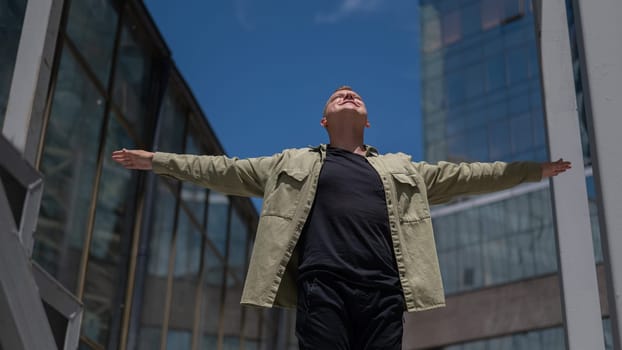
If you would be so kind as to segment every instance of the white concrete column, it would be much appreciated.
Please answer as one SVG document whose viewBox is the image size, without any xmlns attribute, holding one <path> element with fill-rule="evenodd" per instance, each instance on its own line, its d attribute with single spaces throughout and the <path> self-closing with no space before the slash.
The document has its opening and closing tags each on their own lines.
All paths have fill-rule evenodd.
<svg viewBox="0 0 622 350">
<path fill-rule="evenodd" d="M 595 350 L 604 349 L 604 339 L 602 327 L 597 279 L 582 153 L 580 133 L 565 4 L 565 0 L 541 0 L 533 2 L 539 40 L 538 44 L 541 67 L 541 81 L 548 139 L 549 153 L 552 160 L 563 158 L 572 162 L 573 168 L 565 173 L 551 179 L 553 204 L 561 287 L 562 308 L 567 348 L 573 350 Z"/>
<path fill-rule="evenodd" d="M 622 42 L 622 22 L 620 18 L 622 14 L 622 2 L 618 0 L 573 0 L 582 79 L 585 95 L 587 119 L 596 188 L 600 227 L 605 259 L 605 268 L 608 279 L 608 303 L 612 326 L 612 333 L 615 349 L 622 349 L 621 341 L 622 327 L 620 320 L 622 313 L 622 149 L 621 145 L 622 131 Z"/>
</svg>

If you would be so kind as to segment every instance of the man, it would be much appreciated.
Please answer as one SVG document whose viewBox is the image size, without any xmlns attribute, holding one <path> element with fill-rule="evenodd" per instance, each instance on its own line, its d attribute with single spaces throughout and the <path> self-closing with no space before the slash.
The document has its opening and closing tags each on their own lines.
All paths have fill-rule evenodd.
<svg viewBox="0 0 622 350">
<path fill-rule="evenodd" d="M 570 163 L 562 161 L 539 163 L 528 162 L 455 164 L 444 162 L 434 165 L 413 161 L 403 153 L 380 155 L 374 148 L 363 144 L 364 129 L 369 126 L 366 107 L 361 97 L 348 86 L 336 90 L 326 103 L 320 124 L 328 130 L 330 144 L 311 148 L 285 150 L 275 156 L 246 159 L 211 156 L 180 155 L 132 150 L 114 151 L 112 158 L 129 169 L 149 170 L 199 184 L 232 195 L 264 197 L 263 206 L 242 298 L 242 304 L 270 307 L 274 306 L 297 307 L 296 332 L 301 349 L 401 349 L 403 310 L 411 312 L 445 306 L 428 205 L 445 202 L 457 195 L 481 193 L 506 189 L 526 181 L 538 181 L 570 169 Z"/>
</svg>

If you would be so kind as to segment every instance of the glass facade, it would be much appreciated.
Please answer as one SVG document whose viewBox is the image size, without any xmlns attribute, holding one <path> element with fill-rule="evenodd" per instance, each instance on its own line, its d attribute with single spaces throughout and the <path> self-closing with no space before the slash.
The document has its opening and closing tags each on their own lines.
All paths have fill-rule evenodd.
<svg viewBox="0 0 622 350">
<path fill-rule="evenodd" d="M 562 327 L 519 333 L 507 336 L 477 341 L 460 344 L 444 347 L 443 350 L 562 350 L 566 349 L 565 342 L 565 335 Z"/>
<path fill-rule="evenodd" d="M 423 97 L 422 101 L 425 142 L 425 160 L 432 161 L 543 160 L 547 159 L 533 17 L 528 2 L 520 0 L 497 1 L 479 0 L 466 1 L 444 0 L 421 0 L 420 5 L 422 34 L 421 43 L 422 85 Z"/>
<path fill-rule="evenodd" d="M 529 3 L 521 0 L 495 1 L 484 0 L 466 1 L 434 1 L 422 0 L 420 4 L 422 27 L 422 63 L 423 119 L 425 131 L 424 147 L 426 159 L 432 161 L 447 160 L 457 162 L 465 161 L 528 160 L 545 161 L 547 157 L 533 17 Z M 444 283 L 449 294 L 517 280 L 556 271 L 556 254 L 550 197 L 545 189 L 481 206 L 463 209 L 447 215 L 433 217 Z M 449 41 L 447 35 L 458 38 Z M 443 33 L 447 30 L 451 30 L 451 35 Z"/>
<path fill-rule="evenodd" d="M 420 0 L 421 15 L 422 112 L 425 132 L 424 147 L 426 160 L 433 162 L 443 160 L 458 162 L 465 161 L 525 160 L 544 161 L 548 159 L 547 152 L 538 60 L 531 2 L 527 0 L 490 1 L 486 0 Z M 482 206 L 472 207 L 447 215 L 433 217 L 444 281 L 448 293 L 461 292 L 486 286 L 509 282 L 557 271 L 556 253 L 550 194 L 547 188 Z M 596 258 L 602 262 L 602 256 L 592 178 L 587 176 Z M 591 162 L 585 151 L 587 165 Z"/>
<path fill-rule="evenodd" d="M 566 350 L 564 330 L 560 327 L 544 329 L 519 333 L 507 336 L 477 341 L 443 347 L 439 350 Z M 605 350 L 613 350 L 613 342 L 611 332 L 611 323 L 608 317 L 603 320 L 603 327 L 605 335 Z"/>
<path fill-rule="evenodd" d="M 2 44 L 2 49 L 0 52 L 0 131 L 4 123 L 9 94 L 16 58 L 27 2 L 27 0 L 0 0 L 0 41 Z"/>
<path fill-rule="evenodd" d="M 426 161 L 435 162 L 443 160 L 458 162 L 531 160 L 536 161 L 548 160 L 533 9 L 530 0 L 420 0 L 422 104 L 422 118 L 424 126 L 424 152 Z M 433 222 L 443 281 L 447 295 L 474 291 L 482 288 L 515 282 L 539 276 L 556 274 L 558 270 L 552 204 L 548 183 L 523 185 L 515 191 L 477 199 L 460 198 L 449 204 L 432 210 Z M 447 350 L 498 349 L 565 349 L 563 327 L 523 333 L 446 347 Z M 598 263 L 603 261 L 593 180 L 587 167 L 586 178 L 595 257 Z M 585 166 L 591 165 L 582 101 L 580 80 L 577 80 L 584 161 Z M 572 12 L 569 8 L 571 41 L 575 40 Z M 575 51 L 575 74 L 578 78 L 578 64 Z"/>
<path fill-rule="evenodd" d="M 45 184 L 32 258 L 84 304 L 80 342 L 80 349 L 270 349 L 278 332 L 279 312 L 275 310 L 245 309 L 239 304 L 258 214 L 249 199 L 229 196 L 187 183 L 142 172 L 125 170 L 110 159 L 111 151 L 122 148 L 140 148 L 190 154 L 223 154 L 184 80 L 170 61 L 170 55 L 140 3 L 108 0 L 78 0 L 65 3 L 63 24 L 56 47 L 58 59 L 53 64 L 52 81 L 37 167 L 44 174 Z M 3 114 L 13 65 L 26 1 L 6 0 L 1 3 L 2 37 L 12 50 L 2 50 L 2 60 L 0 93 Z"/>
</svg>

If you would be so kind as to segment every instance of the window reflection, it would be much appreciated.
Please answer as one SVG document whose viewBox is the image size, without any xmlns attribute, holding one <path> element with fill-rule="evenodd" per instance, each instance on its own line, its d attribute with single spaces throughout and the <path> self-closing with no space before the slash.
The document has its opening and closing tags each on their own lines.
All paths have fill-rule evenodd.
<svg viewBox="0 0 622 350">
<path fill-rule="evenodd" d="M 195 312 L 197 308 L 197 290 L 199 283 L 202 246 L 202 236 L 201 231 L 189 217 L 186 210 L 180 210 L 174 246 L 175 254 L 173 273 L 173 287 L 171 301 L 168 339 L 167 344 L 167 349 L 190 349 L 192 331 L 194 326 Z M 174 334 L 174 340 L 170 339 L 171 333 Z"/>
<path fill-rule="evenodd" d="M 139 342 L 139 349 L 144 350 L 160 348 L 161 327 L 164 320 L 164 306 L 166 302 L 166 297 L 168 270 L 170 257 L 175 216 L 176 198 L 171 191 L 170 187 L 165 185 L 164 181 L 158 180 L 156 187 L 156 194 L 154 198 L 154 211 L 149 238 L 149 250 L 147 254 L 147 276 L 145 280 L 144 293 L 141 301 L 142 305 L 141 326 L 138 336 Z"/>
<path fill-rule="evenodd" d="M 446 46 L 456 42 L 461 39 L 462 35 L 462 30 L 460 11 L 454 11 L 445 15 L 442 20 L 443 38 L 443 44 Z"/>
<path fill-rule="evenodd" d="M 135 207 L 136 179 L 132 172 L 114 163 L 110 157 L 104 157 L 103 166 L 97 200 L 97 204 L 83 300 L 85 308 L 83 333 L 98 343 L 105 345 L 118 339 L 118 329 L 122 312 L 122 306 L 126 283 L 124 276 L 126 272 L 127 260 L 133 233 L 135 218 Z M 104 154 L 109 155 L 112 151 L 125 147 L 135 147 L 135 143 L 119 122 L 116 115 L 112 115 L 109 121 Z"/>
<path fill-rule="evenodd" d="M 204 222 L 207 198 L 207 190 L 203 187 L 194 184 L 189 182 L 184 182 L 182 185 L 181 194 L 183 202 L 193 215 L 195 219 L 202 226 Z M 188 135 L 186 145 L 185 154 L 200 154 L 202 153 L 193 135 Z"/>
<path fill-rule="evenodd" d="M 504 14 L 504 2 L 499 0 L 482 0 L 481 7 L 482 29 L 486 30 L 498 25 L 501 21 Z"/>
<path fill-rule="evenodd" d="M 184 144 L 184 132 L 187 121 L 187 117 L 177 95 L 176 85 L 171 82 L 169 84 L 161 106 L 161 110 L 159 115 L 160 123 L 157 150 L 164 152 L 177 153 L 182 153 Z"/>
<path fill-rule="evenodd" d="M 247 225 L 240 217 L 236 210 L 233 210 L 231 219 L 230 240 L 228 267 L 228 271 L 236 277 L 235 283 L 242 283 L 246 270 L 245 268 L 248 238 L 248 229 Z M 232 283 L 234 280 L 230 280 Z"/>
<path fill-rule="evenodd" d="M 112 60 L 112 55 L 118 15 L 109 0 L 83 0 L 79 1 L 72 1 L 69 13 L 69 17 L 66 31 L 99 80 L 100 84 L 105 87 L 108 83 L 108 79 Z"/>
<path fill-rule="evenodd" d="M 205 249 L 204 256 L 204 271 L 202 291 L 201 314 L 200 328 L 202 335 L 200 339 L 199 349 L 217 349 L 217 344 L 222 297 L 222 279 L 224 275 L 224 265 L 221 258 L 215 255 L 213 250 L 209 249 Z"/>
<path fill-rule="evenodd" d="M 497 54 L 490 57 L 486 60 L 486 90 L 489 92 L 505 87 L 505 62 L 503 54 Z"/>
<path fill-rule="evenodd" d="M 210 191 L 209 196 L 208 223 L 207 233 L 217 250 L 219 254 L 223 256 L 225 255 L 225 251 L 227 228 L 229 201 L 228 197 L 220 193 L 214 191 Z"/>
<path fill-rule="evenodd" d="M 462 14 L 461 18 L 462 26 L 462 30 L 465 37 L 475 34 L 479 32 L 481 28 L 481 16 L 480 5 L 477 1 L 463 8 L 461 12 Z"/>
<path fill-rule="evenodd" d="M 442 350 L 485 350 L 489 349 L 500 350 L 561 350 L 565 349 L 565 338 L 563 328 L 559 327 L 540 330 L 518 333 L 501 337 L 484 340 L 474 341 L 466 343 L 442 347 Z"/>
<path fill-rule="evenodd" d="M 524 7 L 523 0 L 504 0 L 504 16 L 506 20 L 511 20 L 521 16 L 524 14 Z"/>
<path fill-rule="evenodd" d="M 254 308 L 243 308 L 244 316 L 244 320 L 243 337 L 244 349 L 256 349 L 260 343 L 261 339 L 260 329 L 261 325 L 260 323 L 262 310 Z"/>
<path fill-rule="evenodd" d="M 187 211 L 180 209 L 179 217 L 177 227 L 177 234 L 175 240 L 175 255 L 174 274 L 175 278 L 190 279 L 195 279 L 198 275 L 200 267 L 201 247 L 202 238 L 200 228 L 190 218 Z"/>
<path fill-rule="evenodd" d="M 152 98 L 151 93 L 153 84 L 150 82 L 155 78 L 152 73 L 156 70 L 151 56 L 151 52 L 143 47 L 141 38 L 143 34 L 137 25 L 135 25 L 130 18 L 129 23 L 124 23 L 119 44 L 115 76 L 115 80 L 113 96 L 114 101 L 128 121 L 132 128 L 132 131 L 142 140 L 145 135 L 145 129 L 149 126 L 145 118 L 150 106 L 152 106 Z"/>
<path fill-rule="evenodd" d="M 170 329 L 168 333 L 167 342 L 167 349 L 191 349 L 191 341 L 192 333 L 186 330 L 178 330 Z"/>
<path fill-rule="evenodd" d="M 437 50 L 442 46 L 441 37 L 441 30 L 440 21 L 437 19 L 429 19 L 431 20 L 424 21 L 422 25 L 422 47 L 424 52 L 432 52 Z M 421 10 L 424 11 L 424 9 Z"/>
<path fill-rule="evenodd" d="M 226 289 L 224 301 L 223 326 L 220 337 L 224 336 L 223 349 L 230 349 L 239 345 L 239 341 L 243 327 L 242 320 L 242 309 L 240 302 L 242 292 L 248 245 L 248 230 L 245 224 L 240 219 L 240 217 L 236 210 L 232 210 L 229 245 L 228 248 L 228 264 L 226 280 Z"/>
<path fill-rule="evenodd" d="M 0 52 L 0 130 L 1 130 L 5 116 L 8 99 L 19 42 L 27 3 L 27 0 L 0 0 L 0 32 L 0 43 L 2 43 L 2 49 Z"/>
<path fill-rule="evenodd" d="M 515 84 L 522 81 L 527 79 L 528 75 L 528 64 L 527 47 L 519 47 L 517 48 L 506 51 L 506 55 L 507 81 L 509 85 Z"/>
<path fill-rule="evenodd" d="M 84 239 L 86 233 L 93 185 L 95 177 L 99 143 L 104 107 L 103 100 L 89 80 L 85 76 L 68 50 L 64 50 L 61 60 L 49 119 L 46 131 L 44 147 L 39 170 L 45 175 L 45 183 L 35 240 L 33 258 L 69 290 L 75 292 Z"/>
<path fill-rule="evenodd" d="M 452 294 L 554 272 L 557 271 L 556 252 L 549 192 L 545 189 L 525 194 L 498 202 L 462 210 L 458 212 L 433 218 L 435 229 L 437 246 L 444 285 L 447 293 Z"/>
</svg>

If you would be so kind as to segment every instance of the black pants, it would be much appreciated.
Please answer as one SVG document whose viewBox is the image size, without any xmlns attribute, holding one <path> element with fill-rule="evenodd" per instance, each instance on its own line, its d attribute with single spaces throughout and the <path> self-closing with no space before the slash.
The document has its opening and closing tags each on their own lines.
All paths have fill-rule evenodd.
<svg viewBox="0 0 622 350">
<path fill-rule="evenodd" d="M 391 291 L 358 287 L 337 279 L 327 277 L 315 278 L 300 281 L 298 285 L 298 300 L 296 326 L 296 334 L 300 350 L 400 350 L 402 341 L 404 301 L 401 291 Z"/>
</svg>

